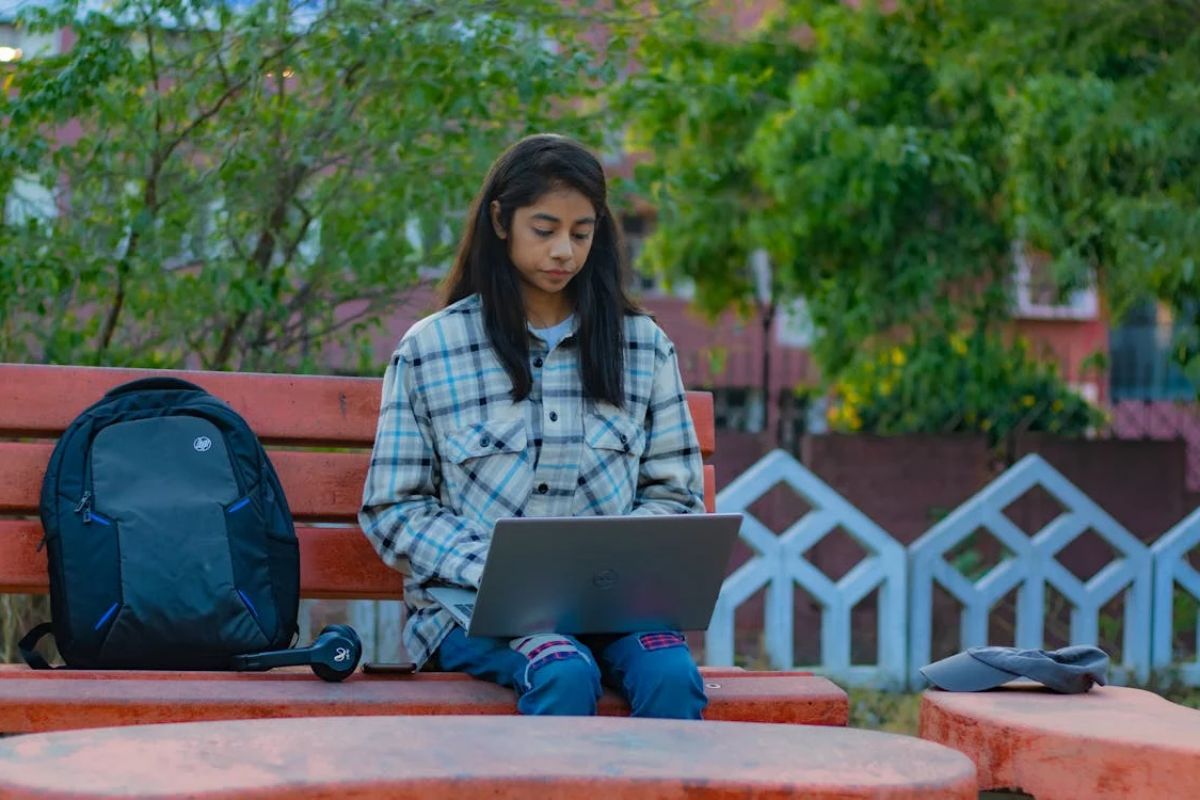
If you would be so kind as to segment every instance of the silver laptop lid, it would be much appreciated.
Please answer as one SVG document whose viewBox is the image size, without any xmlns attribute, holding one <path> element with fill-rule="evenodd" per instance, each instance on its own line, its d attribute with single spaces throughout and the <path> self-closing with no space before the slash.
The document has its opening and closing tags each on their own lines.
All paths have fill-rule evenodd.
<svg viewBox="0 0 1200 800">
<path fill-rule="evenodd" d="M 509 637 L 546 632 L 581 634 L 622 633 L 670 629 L 689 630 L 707 629 L 742 520 L 741 514 L 690 514 L 605 517 L 529 517 L 501 519 L 496 523 L 468 635 Z"/>
</svg>

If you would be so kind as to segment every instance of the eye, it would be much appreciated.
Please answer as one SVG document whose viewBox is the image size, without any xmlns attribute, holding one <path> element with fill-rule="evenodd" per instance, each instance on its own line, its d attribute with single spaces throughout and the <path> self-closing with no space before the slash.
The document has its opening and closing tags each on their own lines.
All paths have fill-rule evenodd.
<svg viewBox="0 0 1200 800">
<path fill-rule="evenodd" d="M 536 235 L 542 238 L 546 238 L 553 235 L 553 231 L 534 228 L 533 230 Z"/>
<path fill-rule="evenodd" d="M 591 238 L 592 234 L 590 231 L 585 233 L 579 233 L 573 234 L 573 238 L 574 238 L 578 241 L 586 241 Z"/>
</svg>

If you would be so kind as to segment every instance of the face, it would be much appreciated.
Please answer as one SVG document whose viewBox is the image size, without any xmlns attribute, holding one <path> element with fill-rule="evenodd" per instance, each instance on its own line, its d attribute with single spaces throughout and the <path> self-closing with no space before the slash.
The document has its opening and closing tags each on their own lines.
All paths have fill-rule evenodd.
<svg viewBox="0 0 1200 800">
<path fill-rule="evenodd" d="M 584 266 L 592 245 L 596 221 L 596 211 L 591 202 L 576 189 L 563 187 L 549 191 L 527 206 L 516 209 L 509 231 L 500 226 L 500 205 L 494 201 L 491 205 L 492 222 L 498 236 L 505 240 L 510 258 L 518 271 L 527 312 L 533 323 L 554 323 L 557 319 L 538 319 L 539 315 L 564 316 L 568 300 L 563 291 Z"/>
</svg>

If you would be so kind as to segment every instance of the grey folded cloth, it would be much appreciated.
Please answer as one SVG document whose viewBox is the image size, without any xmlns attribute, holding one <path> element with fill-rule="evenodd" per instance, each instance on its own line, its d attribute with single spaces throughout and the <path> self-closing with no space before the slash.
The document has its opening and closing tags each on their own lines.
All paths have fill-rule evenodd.
<svg viewBox="0 0 1200 800">
<path fill-rule="evenodd" d="M 1066 693 L 1085 693 L 1095 684 L 1106 685 L 1109 657 L 1103 650 L 1093 646 L 1077 645 L 1054 650 L 1024 649 L 1009 647 L 975 647 L 922 667 L 919 672 L 934 686 L 949 691 L 980 691 L 994 688 L 1015 679 L 1024 677 L 1038 682 L 1057 692 Z"/>
</svg>

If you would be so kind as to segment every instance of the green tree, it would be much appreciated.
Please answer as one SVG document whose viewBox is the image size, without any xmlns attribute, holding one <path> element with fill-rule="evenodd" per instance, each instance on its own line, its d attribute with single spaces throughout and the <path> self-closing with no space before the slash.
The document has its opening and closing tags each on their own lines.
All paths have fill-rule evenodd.
<svg viewBox="0 0 1200 800">
<path fill-rule="evenodd" d="M 794 263 L 787 210 L 776 201 L 745 154 L 763 118 L 788 106 L 788 89 L 795 75 L 812 60 L 793 32 L 789 18 L 773 18 L 745 37 L 729 34 L 733 21 L 705 6 L 683 6 L 638 38 L 636 60 L 638 67 L 617 90 L 613 105 L 628 122 L 627 147 L 649 157 L 636 168 L 636 179 L 625 188 L 652 203 L 657 224 L 642 253 L 645 263 L 673 277 L 695 280 L 698 304 L 712 314 L 737 305 L 748 305 L 757 287 L 746 265 L 754 251 L 765 250 L 775 257 L 771 263 Z M 774 269 L 772 283 L 792 277 L 790 271 Z"/>
<path fill-rule="evenodd" d="M 1156 299 L 1171 309 L 1183 323 L 1177 354 L 1191 380 L 1200 387 L 1200 0 L 1106 0 L 1081 4 L 1062 1 L 1030 5 L 1037 24 L 1023 27 L 1018 20 L 991 21 L 980 37 L 980 44 L 1002 54 L 992 63 L 992 97 L 1004 130 L 1005 196 L 1010 230 L 1054 256 L 1054 273 L 1064 288 L 1099 283 L 1117 316 L 1139 300 Z"/>
<path fill-rule="evenodd" d="M 118 0 L 97 11 L 94 3 L 65 0 L 24 14 L 19 23 L 37 31 L 70 27 L 78 38 L 67 53 L 0 66 L 7 97 L 0 109 L 0 197 L 37 184 L 53 191 L 60 211 L 56 217 L 11 213 L 0 227 L 0 360 L 176 366 L 194 362 L 211 369 L 307 369 L 331 342 L 351 353 L 343 368 L 377 370 L 365 345 L 368 326 L 400 304 L 424 266 L 443 264 L 461 227 L 466 204 L 498 151 L 524 133 L 554 129 L 602 146 L 599 91 L 613 80 L 620 63 L 622 31 L 634 22 L 621 3 L 562 5 L 552 0 L 385 2 L 374 0 L 265 0 L 237 4 L 207 0 Z M 603 59 L 589 42 L 600 23 L 609 34 Z"/>
<path fill-rule="evenodd" d="M 919 331 L 925 341 L 961 334 L 991 336 L 1008 315 L 1014 241 L 1049 251 L 1063 291 L 1097 281 L 1116 310 L 1148 294 L 1193 315 L 1200 283 L 1195 261 L 1200 239 L 1200 0 L 1104 0 L 1086 5 L 1058 0 L 901 0 L 886 4 L 799 0 L 782 6 L 744 38 L 703 23 L 657 31 L 635 53 L 646 74 L 629 86 L 643 102 L 629 101 L 636 140 L 649 154 L 636 187 L 668 211 L 646 248 L 651 264 L 695 278 L 698 293 L 709 308 L 749 294 L 745 253 L 764 248 L 776 266 L 775 287 L 786 295 L 805 297 L 821 335 L 814 351 L 825 374 L 834 378 L 862 348 Z M 1200 319 L 1193 322 L 1188 353 L 1200 353 Z"/>
</svg>

